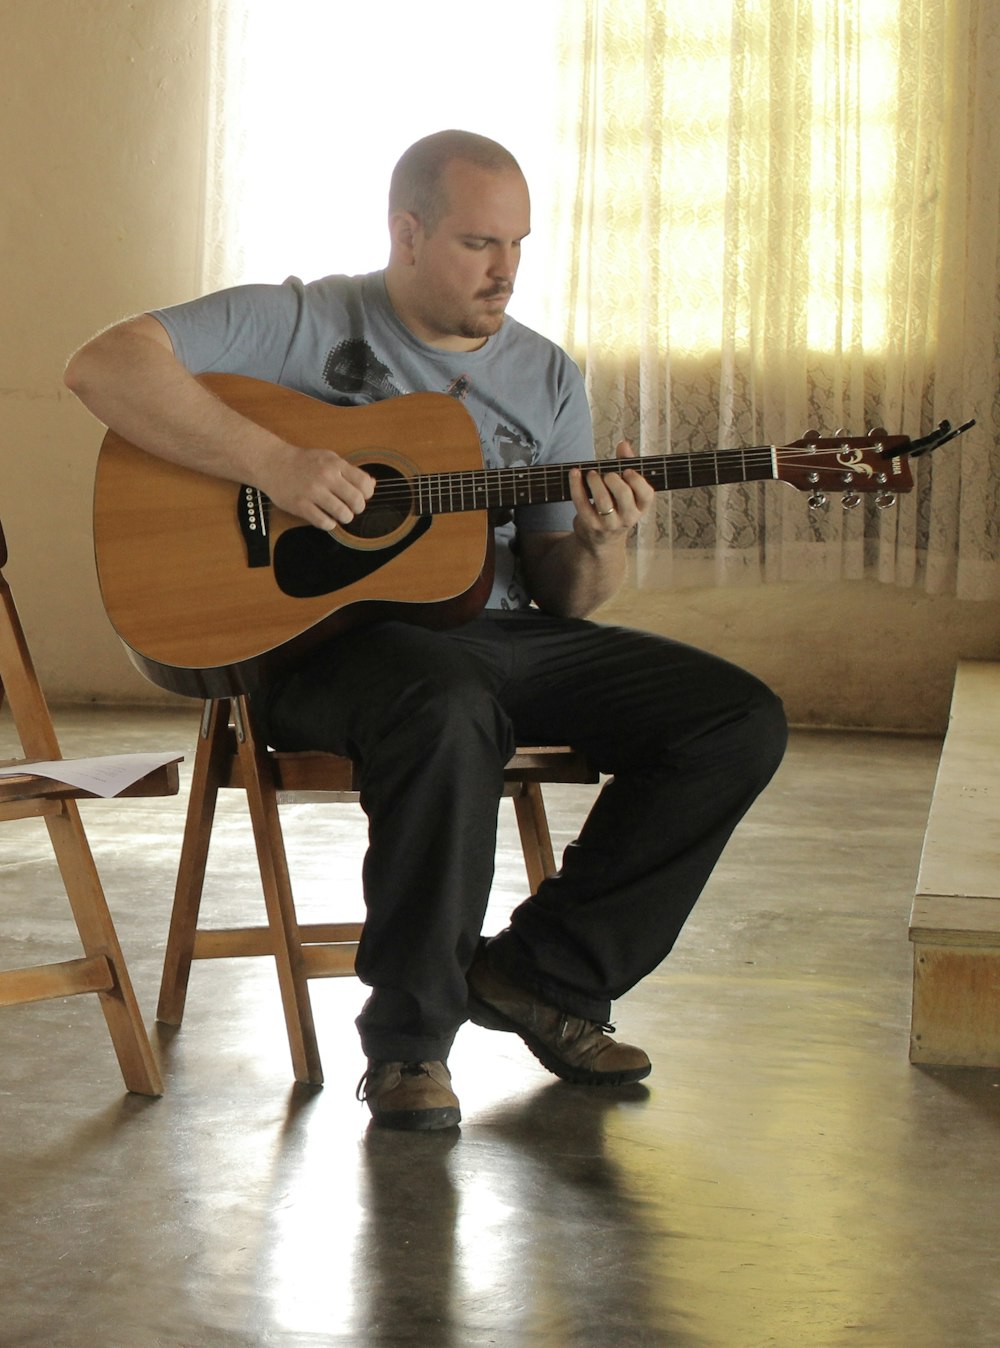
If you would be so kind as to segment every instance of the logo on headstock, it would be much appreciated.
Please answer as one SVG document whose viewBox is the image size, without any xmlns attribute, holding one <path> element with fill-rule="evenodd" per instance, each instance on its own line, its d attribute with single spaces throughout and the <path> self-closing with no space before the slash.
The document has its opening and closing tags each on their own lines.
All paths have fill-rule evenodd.
<svg viewBox="0 0 1000 1348">
<path fill-rule="evenodd" d="M 863 453 L 860 449 L 845 447 L 836 454 L 836 461 L 842 466 L 854 472 L 870 477 L 874 477 L 875 469 L 865 461 Z"/>
</svg>

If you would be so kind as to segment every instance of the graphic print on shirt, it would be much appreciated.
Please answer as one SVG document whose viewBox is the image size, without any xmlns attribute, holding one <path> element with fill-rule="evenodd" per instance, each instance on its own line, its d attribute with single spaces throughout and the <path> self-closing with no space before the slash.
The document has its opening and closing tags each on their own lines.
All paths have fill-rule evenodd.
<svg viewBox="0 0 1000 1348">
<path fill-rule="evenodd" d="M 502 423 L 497 423 L 493 433 L 493 445 L 500 466 L 506 467 L 534 465 L 538 456 L 537 445 L 520 430 Z"/>
<path fill-rule="evenodd" d="M 324 367 L 323 378 L 327 385 L 343 397 L 330 401 L 352 406 L 359 394 L 375 401 L 400 395 L 403 391 L 395 383 L 393 373 L 378 357 L 363 338 L 347 338 L 329 351 Z"/>
<path fill-rule="evenodd" d="M 460 375 L 453 380 L 445 391 L 450 396 L 461 402 L 465 402 L 466 398 L 472 387 L 471 381 L 467 375 Z"/>
<path fill-rule="evenodd" d="M 487 430 L 493 412 L 488 404 L 480 404 L 482 409 L 477 425 L 485 465 L 489 468 L 504 468 L 535 465 L 539 459 L 538 445 L 526 432 L 501 421 L 492 421 L 492 430 Z M 495 510 L 491 513 L 494 528 L 503 532 L 497 534 L 498 546 L 502 536 L 506 535 L 505 543 L 512 563 L 506 591 L 498 596 L 498 608 L 507 611 L 521 610 L 528 601 L 516 540 L 516 533 L 511 533 L 514 512 Z M 459 375 L 447 386 L 447 393 L 463 403 L 475 417 L 475 408 L 468 405 L 471 396 L 475 403 L 473 379 L 468 375 Z"/>
<path fill-rule="evenodd" d="M 501 422 L 495 423 L 492 433 L 485 431 L 490 408 L 484 406 L 482 417 L 477 426 L 484 454 L 484 461 L 488 467 L 533 466 L 538 460 L 538 445 L 522 431 Z M 466 405 L 474 389 L 471 377 L 463 373 L 452 380 L 444 392 Z M 473 409 L 469 408 L 470 414 L 474 414 Z"/>
</svg>

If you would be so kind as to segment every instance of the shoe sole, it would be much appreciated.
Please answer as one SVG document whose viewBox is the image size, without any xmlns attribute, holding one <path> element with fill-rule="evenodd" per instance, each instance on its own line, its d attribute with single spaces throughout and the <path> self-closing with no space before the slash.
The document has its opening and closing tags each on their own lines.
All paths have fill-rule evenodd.
<svg viewBox="0 0 1000 1348">
<path fill-rule="evenodd" d="M 390 1111 L 372 1114 L 373 1121 L 378 1127 L 402 1131 L 430 1131 L 456 1127 L 461 1121 L 460 1109 L 456 1107 L 441 1107 L 427 1110 Z"/>
<path fill-rule="evenodd" d="M 603 1073 L 571 1066 L 560 1059 L 540 1040 L 524 1027 L 481 999 L 470 990 L 468 1004 L 469 1018 L 480 1027 L 515 1034 L 521 1039 L 529 1050 L 546 1069 L 561 1079 L 573 1084 L 613 1087 L 638 1082 L 650 1074 L 652 1066 L 649 1062 L 645 1066 L 612 1073 Z"/>
</svg>

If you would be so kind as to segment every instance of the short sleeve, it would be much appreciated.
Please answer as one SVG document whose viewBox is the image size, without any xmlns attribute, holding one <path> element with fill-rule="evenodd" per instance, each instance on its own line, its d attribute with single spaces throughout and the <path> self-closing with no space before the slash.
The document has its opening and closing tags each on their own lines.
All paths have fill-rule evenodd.
<svg viewBox="0 0 1000 1348">
<path fill-rule="evenodd" d="M 238 373 L 278 383 L 298 323 L 301 306 L 301 284 L 293 280 L 281 285 L 247 285 L 225 289 L 189 302 L 153 311 L 170 336 L 176 356 L 193 373 Z"/>
</svg>

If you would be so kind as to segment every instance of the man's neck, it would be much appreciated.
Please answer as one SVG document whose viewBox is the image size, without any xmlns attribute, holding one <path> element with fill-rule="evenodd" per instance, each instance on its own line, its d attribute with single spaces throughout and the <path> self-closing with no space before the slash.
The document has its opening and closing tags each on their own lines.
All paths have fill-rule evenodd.
<svg viewBox="0 0 1000 1348">
<path fill-rule="evenodd" d="M 437 333 L 421 321 L 413 306 L 407 303 L 406 290 L 389 266 L 383 273 L 387 298 L 397 318 L 409 332 L 426 345 L 444 351 L 467 352 L 481 349 L 489 340 L 488 336 L 468 338 L 459 334 Z"/>
</svg>

